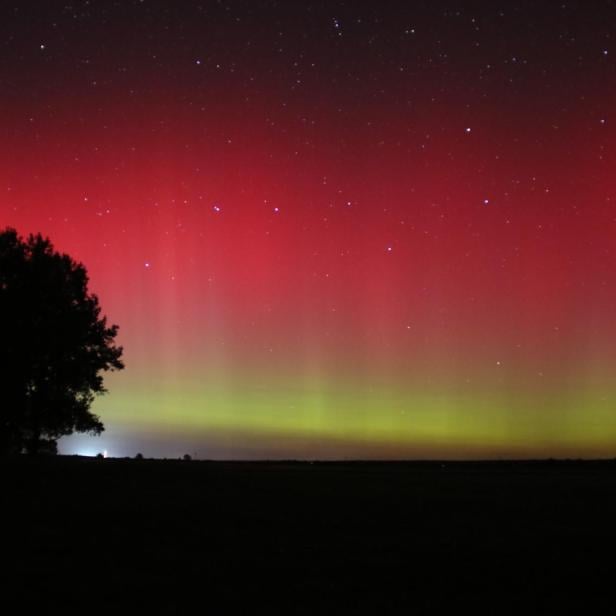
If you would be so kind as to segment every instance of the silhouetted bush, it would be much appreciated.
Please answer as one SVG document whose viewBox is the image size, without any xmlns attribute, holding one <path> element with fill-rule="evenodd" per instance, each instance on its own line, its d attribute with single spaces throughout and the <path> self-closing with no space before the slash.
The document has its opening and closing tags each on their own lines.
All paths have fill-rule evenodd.
<svg viewBox="0 0 616 616">
<path fill-rule="evenodd" d="M 52 439 L 40 439 L 38 453 L 46 455 L 57 455 L 58 451 L 57 442 Z"/>
<path fill-rule="evenodd" d="M 142 453 L 138 453 L 135 455 L 135 459 L 138 460 L 143 460 L 144 458 L 143 454 Z"/>
</svg>

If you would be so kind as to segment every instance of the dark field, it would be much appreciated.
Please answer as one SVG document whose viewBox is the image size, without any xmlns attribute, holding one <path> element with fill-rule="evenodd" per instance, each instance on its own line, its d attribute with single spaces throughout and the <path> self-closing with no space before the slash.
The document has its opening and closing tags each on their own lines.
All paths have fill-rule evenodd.
<svg viewBox="0 0 616 616">
<path fill-rule="evenodd" d="M 3 581 L 5 599 L 18 598 L 21 614 L 31 607 L 48 612 L 124 611 L 182 613 L 378 614 L 460 612 L 500 614 L 616 613 L 616 462 L 471 463 L 224 463 L 169 461 L 103 460 L 58 457 L 38 460 L 25 458 L 2 461 L 6 519 L 4 561 L 10 568 Z"/>
</svg>

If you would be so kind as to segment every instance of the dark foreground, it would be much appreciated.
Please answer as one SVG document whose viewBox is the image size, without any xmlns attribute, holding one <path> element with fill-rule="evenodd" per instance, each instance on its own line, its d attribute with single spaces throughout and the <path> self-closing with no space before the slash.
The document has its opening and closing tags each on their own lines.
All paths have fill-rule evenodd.
<svg viewBox="0 0 616 616">
<path fill-rule="evenodd" d="M 54 613 L 125 612 L 287 614 L 377 614 L 470 613 L 511 614 L 616 614 L 616 462 L 505 463 L 364 463 L 314 464 L 101 460 L 59 457 L 36 460 L 21 458 L 1 462 L 5 519 L 3 601 L 18 599 L 21 614 L 32 608 Z"/>
</svg>

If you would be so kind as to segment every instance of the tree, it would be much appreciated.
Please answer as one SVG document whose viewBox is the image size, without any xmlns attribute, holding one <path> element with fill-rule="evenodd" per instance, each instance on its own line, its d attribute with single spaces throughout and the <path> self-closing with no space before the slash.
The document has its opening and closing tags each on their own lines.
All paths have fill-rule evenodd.
<svg viewBox="0 0 616 616">
<path fill-rule="evenodd" d="M 67 255 L 56 252 L 50 240 L 39 235 L 31 235 L 25 240 L 12 228 L 0 232 L 0 324 L 3 330 L 0 340 L 0 451 L 37 453 L 52 448 L 59 437 L 76 432 L 99 434 L 104 430 L 103 422 L 89 410 L 96 396 L 105 393 L 102 372 L 123 369 L 122 348 L 114 343 L 119 328 L 115 325 L 108 326 L 106 317 L 101 316 L 98 297 L 88 291 L 88 277 L 85 267 Z"/>
</svg>

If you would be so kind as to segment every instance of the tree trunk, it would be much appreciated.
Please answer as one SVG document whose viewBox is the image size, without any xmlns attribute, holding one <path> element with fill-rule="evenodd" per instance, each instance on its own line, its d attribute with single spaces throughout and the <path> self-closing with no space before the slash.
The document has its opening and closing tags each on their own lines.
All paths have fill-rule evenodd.
<svg viewBox="0 0 616 616">
<path fill-rule="evenodd" d="M 26 449 L 26 453 L 34 456 L 39 454 L 41 441 L 40 429 L 34 429 L 31 436 L 26 443 L 25 447 Z"/>
</svg>

